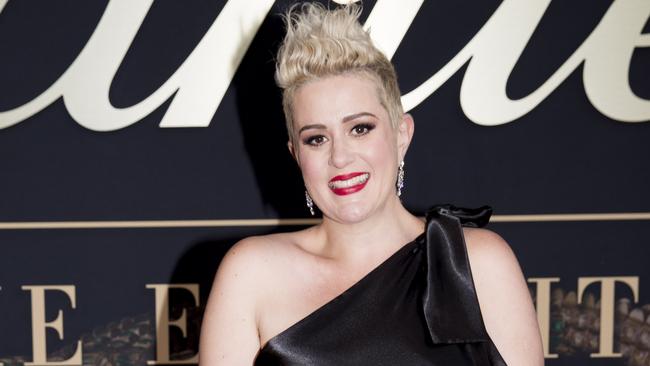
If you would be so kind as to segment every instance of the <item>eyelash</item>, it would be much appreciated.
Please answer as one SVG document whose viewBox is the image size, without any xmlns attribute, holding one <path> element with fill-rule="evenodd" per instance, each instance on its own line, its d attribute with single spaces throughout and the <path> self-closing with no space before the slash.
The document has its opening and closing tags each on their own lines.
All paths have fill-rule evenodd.
<svg viewBox="0 0 650 366">
<path fill-rule="evenodd" d="M 357 136 L 362 136 L 368 133 L 374 129 L 375 127 L 375 125 L 371 123 L 361 123 L 354 126 L 351 131 L 354 131 L 360 128 L 364 128 L 366 131 L 362 133 L 357 134 Z"/>
<path fill-rule="evenodd" d="M 375 125 L 371 123 L 361 123 L 354 126 L 351 131 L 355 137 L 359 137 L 363 136 L 367 134 L 375 128 Z M 305 145 L 316 146 L 320 145 L 325 142 L 315 143 L 315 139 L 321 139 L 325 137 L 322 135 L 313 135 L 315 136 L 310 136 L 304 139 L 303 142 Z M 354 131 L 360 129 L 365 129 L 365 131 L 355 134 Z"/>
</svg>

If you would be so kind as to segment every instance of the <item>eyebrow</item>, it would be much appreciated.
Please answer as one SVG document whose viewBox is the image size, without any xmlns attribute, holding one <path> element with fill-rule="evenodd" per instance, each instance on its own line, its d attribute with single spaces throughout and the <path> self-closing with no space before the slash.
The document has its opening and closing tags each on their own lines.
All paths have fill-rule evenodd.
<svg viewBox="0 0 650 366">
<path fill-rule="evenodd" d="M 361 113 L 357 113 L 344 117 L 342 121 L 343 123 L 351 121 L 360 117 L 366 116 L 370 116 L 376 118 L 377 118 L 375 115 L 369 112 L 359 112 Z M 298 132 L 298 134 L 300 134 L 304 131 L 310 129 L 326 129 L 326 126 L 322 124 L 310 124 L 302 127 Z"/>
<path fill-rule="evenodd" d="M 376 118 L 377 118 L 375 115 L 369 112 L 362 112 L 354 114 L 344 117 L 342 121 L 344 123 L 355 119 L 361 117 L 366 116 L 370 116 Z"/>
<path fill-rule="evenodd" d="M 326 126 L 322 124 L 308 124 L 310 125 L 306 125 L 301 128 L 298 133 L 299 135 L 304 131 L 310 129 L 326 129 Z"/>
</svg>

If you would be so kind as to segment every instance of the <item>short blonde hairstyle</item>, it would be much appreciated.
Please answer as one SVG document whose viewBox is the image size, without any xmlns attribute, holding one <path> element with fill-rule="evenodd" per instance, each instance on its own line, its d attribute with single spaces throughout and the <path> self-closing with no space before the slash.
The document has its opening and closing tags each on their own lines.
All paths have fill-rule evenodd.
<svg viewBox="0 0 650 366">
<path fill-rule="evenodd" d="M 378 95 L 381 104 L 388 113 L 392 128 L 396 129 L 403 113 L 396 73 L 392 64 L 382 52 L 374 46 L 369 35 L 362 27 L 358 19 L 362 8 L 355 4 L 339 7 L 333 10 L 329 10 L 319 3 L 305 3 L 292 6 L 284 16 L 286 27 L 286 35 L 278 51 L 275 76 L 277 85 L 283 89 L 282 101 L 290 142 L 294 143 L 294 131 L 292 109 L 293 96 L 298 88 L 308 82 L 321 78 L 348 73 L 360 74 L 369 78 L 377 84 Z"/>
</svg>

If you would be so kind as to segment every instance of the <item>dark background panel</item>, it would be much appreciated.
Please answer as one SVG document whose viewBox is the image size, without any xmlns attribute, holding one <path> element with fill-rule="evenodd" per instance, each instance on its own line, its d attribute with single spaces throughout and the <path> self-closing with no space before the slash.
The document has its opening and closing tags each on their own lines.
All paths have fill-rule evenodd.
<svg viewBox="0 0 650 366">
<path fill-rule="evenodd" d="M 0 217 L 3 221 L 106 219 L 225 218 L 291 217 L 304 216 L 301 178 L 288 152 L 279 92 L 273 81 L 273 55 L 282 36 L 282 23 L 278 12 L 292 2 L 278 2 L 262 25 L 208 128 L 158 128 L 169 101 L 138 123 L 118 131 L 94 132 L 77 125 L 59 101 L 27 120 L 0 131 L 0 168 L 6 173 L 0 183 L 2 195 Z M 420 213 L 432 202 L 447 200 L 469 204 L 492 203 L 500 213 L 529 213 L 645 211 L 650 203 L 648 169 L 641 169 L 650 150 L 646 142 L 650 127 L 647 123 L 622 123 L 603 116 L 586 100 L 579 68 L 536 108 L 516 121 L 493 127 L 478 126 L 464 117 L 458 99 L 464 68 L 412 111 L 418 130 L 407 158 L 407 192 L 405 204 Z M 0 17 L 0 54 L 9 55 L 0 61 L 0 99 L 4 111 L 31 99 L 58 77 L 83 45 L 102 10 L 98 3 L 82 6 L 70 1 L 67 6 L 37 5 L 9 2 Z M 109 90 L 112 103 L 121 107 L 139 102 L 164 82 L 182 62 L 220 11 L 223 2 L 191 1 L 181 6 L 174 2 L 154 2 Z M 404 92 L 409 91 L 435 73 L 469 41 L 499 4 L 487 2 L 477 7 L 461 2 L 424 2 L 394 58 Z M 610 3 L 603 1 L 588 6 L 583 2 L 550 6 L 509 79 L 509 91 L 514 99 L 525 96 L 540 85 L 588 35 Z M 649 69 L 644 67 L 645 49 L 636 50 L 630 71 L 630 83 L 640 95 L 645 95 Z M 55 20 L 74 14 L 75 21 L 61 23 L 54 34 L 48 31 Z M 46 53 L 59 57 L 45 63 L 37 61 Z M 364 18 L 374 3 L 366 2 Z"/>
<path fill-rule="evenodd" d="M 46 292 L 47 321 L 54 320 L 58 308 L 64 310 L 65 340 L 74 339 L 118 320 L 145 314 L 152 323 L 155 317 L 154 291 L 146 288 L 146 284 L 187 283 L 199 283 L 200 304 L 205 304 L 216 269 L 225 252 L 236 242 L 247 235 L 270 233 L 273 229 L 264 227 L 243 229 L 231 228 L 94 229 L 56 230 L 0 230 L 0 243 L 11 243 L 11 250 L 0 258 L 0 309 L 0 324 L 13 332 L 0 334 L 0 358 L 9 355 L 29 355 L 31 351 L 30 295 L 20 287 L 27 285 L 76 285 L 77 308 L 72 310 L 66 297 L 56 291 Z M 47 348 L 54 350 L 67 344 L 53 337 Z M 193 336 L 198 336 L 197 329 L 192 329 Z"/>
<path fill-rule="evenodd" d="M 145 288 L 146 284 L 161 283 L 196 283 L 200 285 L 200 304 L 205 304 L 213 276 L 225 251 L 238 240 L 249 235 L 296 229 L 300 227 L 271 228 L 267 227 L 207 228 L 51 230 L 4 230 L 0 232 L 0 243 L 17 243 L 9 253 L 0 257 L 0 305 L 3 310 L 0 314 L 0 321 L 6 329 L 12 329 L 11 335 L 3 334 L 0 358 L 19 355 L 29 355 L 31 351 L 30 304 L 29 294 L 20 287 L 25 285 L 72 284 L 76 286 L 77 308 L 71 309 L 68 299 L 56 292 L 46 294 L 48 320 L 53 320 L 58 309 L 64 310 L 65 340 L 60 342 L 52 333 L 48 339 L 50 351 L 63 348 L 73 340 L 90 335 L 125 319 L 148 319 L 149 333 L 153 332 L 154 312 L 154 291 Z M 640 278 L 639 301 L 633 305 L 636 309 L 650 304 L 650 294 L 646 280 L 649 276 L 647 264 L 650 253 L 646 242 L 650 234 L 650 225 L 644 221 L 622 221 L 596 222 L 493 223 L 487 226 L 508 241 L 517 256 L 526 277 L 560 277 L 560 282 L 553 285 L 553 289 L 561 289 L 566 292 L 577 291 L 577 278 L 591 276 L 636 276 Z M 191 307 L 191 300 L 185 292 L 172 293 L 172 317 L 178 316 L 182 307 Z M 196 339 L 202 308 L 189 312 L 190 339 Z M 547 360 L 548 365 L 563 365 L 566 357 L 576 363 L 576 357 L 586 357 L 587 352 L 578 348 L 573 356 L 562 354 L 559 360 Z M 632 298 L 632 292 L 625 286 L 617 285 L 615 298 Z M 585 291 L 599 298 L 601 289 L 593 284 Z M 178 345 L 188 341 L 176 333 Z M 602 360 L 590 360 L 588 364 L 604 364 Z M 625 364 L 609 359 L 610 364 Z"/>
</svg>

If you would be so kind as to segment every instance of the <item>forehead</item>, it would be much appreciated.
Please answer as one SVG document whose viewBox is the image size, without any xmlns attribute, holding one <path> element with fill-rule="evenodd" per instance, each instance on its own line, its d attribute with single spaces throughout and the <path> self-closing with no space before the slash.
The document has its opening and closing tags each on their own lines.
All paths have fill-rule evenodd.
<svg viewBox="0 0 650 366">
<path fill-rule="evenodd" d="M 297 89 L 294 94 L 292 108 L 294 123 L 297 128 L 305 124 L 314 123 L 326 124 L 341 122 L 345 116 L 362 112 L 369 112 L 382 119 L 387 119 L 387 114 L 380 102 L 377 82 L 369 77 L 357 74 L 344 74 L 317 79 L 309 82 Z"/>
</svg>

